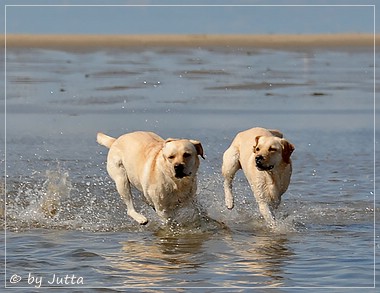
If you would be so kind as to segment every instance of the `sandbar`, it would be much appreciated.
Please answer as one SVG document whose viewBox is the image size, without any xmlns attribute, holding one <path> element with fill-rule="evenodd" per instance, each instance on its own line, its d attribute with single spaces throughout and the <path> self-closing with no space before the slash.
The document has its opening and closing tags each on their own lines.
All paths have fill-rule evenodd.
<svg viewBox="0 0 380 293">
<path fill-rule="evenodd" d="M 118 48 L 122 49 L 134 47 L 239 47 L 288 49 L 301 47 L 308 48 L 339 48 L 343 47 L 350 48 L 368 47 L 369 48 L 374 47 L 376 40 L 380 40 L 380 35 L 350 33 L 348 34 L 335 34 L 281 35 L 274 34 L 272 35 L 191 35 L 39 35 L 17 34 L 0 35 L 0 42 L 7 48 L 32 48 L 63 49 L 80 50 L 87 49 Z"/>
</svg>

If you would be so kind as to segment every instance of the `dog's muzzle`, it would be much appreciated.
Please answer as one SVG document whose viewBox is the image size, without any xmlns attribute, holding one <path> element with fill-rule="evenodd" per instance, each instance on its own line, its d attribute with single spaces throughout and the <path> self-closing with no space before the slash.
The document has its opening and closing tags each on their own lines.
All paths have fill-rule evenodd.
<svg viewBox="0 0 380 293">
<path fill-rule="evenodd" d="M 184 172 L 185 166 L 184 164 L 177 164 L 174 166 L 175 176 L 175 177 L 180 179 L 185 177 L 189 175 Z"/>
<path fill-rule="evenodd" d="M 261 155 L 257 155 L 259 156 L 256 156 L 255 160 L 257 169 L 260 171 L 269 171 L 273 169 L 274 167 L 274 165 L 270 165 L 268 166 L 264 165 L 263 161 L 264 159 L 265 158 Z"/>
</svg>

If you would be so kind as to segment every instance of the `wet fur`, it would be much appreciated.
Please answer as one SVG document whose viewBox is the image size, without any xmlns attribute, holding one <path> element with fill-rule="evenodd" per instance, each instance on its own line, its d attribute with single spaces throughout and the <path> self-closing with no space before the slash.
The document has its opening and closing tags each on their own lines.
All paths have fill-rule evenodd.
<svg viewBox="0 0 380 293">
<path fill-rule="evenodd" d="M 250 185 L 251 189 L 258 204 L 260 212 L 268 224 L 271 226 L 275 225 L 275 217 L 273 212 L 280 204 L 282 195 L 288 188 L 292 171 L 292 163 L 290 157 L 295 148 L 292 144 L 283 138 L 283 134 L 277 130 L 269 130 L 262 128 L 253 128 L 237 134 L 231 145 L 225 152 L 223 158 L 222 172 L 224 179 L 225 202 L 227 207 L 231 210 L 234 206 L 234 201 L 232 191 L 232 182 L 237 171 L 242 169 Z"/>
<path fill-rule="evenodd" d="M 98 143 L 110 149 L 107 158 L 107 170 L 110 176 L 115 182 L 117 190 L 127 206 L 128 215 L 141 224 L 146 224 L 149 220 L 144 216 L 136 211 L 132 201 L 131 186 L 135 187 L 142 192 L 148 203 L 153 206 L 158 215 L 164 219 L 168 219 L 176 209 L 192 201 L 196 194 L 197 187 L 196 174 L 199 167 L 199 160 L 198 155 L 203 157 L 203 148 L 199 141 L 184 139 L 174 139 L 172 138 L 165 140 L 156 134 L 151 132 L 144 132 L 140 131 L 123 135 L 116 139 L 99 132 L 97 138 Z"/>
</svg>

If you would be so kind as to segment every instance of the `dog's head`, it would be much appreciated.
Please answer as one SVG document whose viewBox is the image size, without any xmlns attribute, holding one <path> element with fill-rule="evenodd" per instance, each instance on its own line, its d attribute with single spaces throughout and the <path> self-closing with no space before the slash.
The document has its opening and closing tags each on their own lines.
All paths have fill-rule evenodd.
<svg viewBox="0 0 380 293">
<path fill-rule="evenodd" d="M 166 165 L 167 165 L 172 176 L 178 179 L 182 179 L 182 178 L 195 175 L 199 166 L 199 162 L 198 155 L 204 159 L 203 147 L 199 141 L 183 139 L 174 139 L 170 138 L 165 141 L 162 151 Z"/>
<path fill-rule="evenodd" d="M 275 168 L 281 164 L 281 163 L 290 164 L 290 157 L 295 148 L 293 144 L 282 138 L 277 137 L 273 136 L 257 136 L 255 139 L 255 144 L 253 147 L 253 151 L 255 155 L 255 163 L 258 170 L 263 171 L 269 171 Z"/>
</svg>

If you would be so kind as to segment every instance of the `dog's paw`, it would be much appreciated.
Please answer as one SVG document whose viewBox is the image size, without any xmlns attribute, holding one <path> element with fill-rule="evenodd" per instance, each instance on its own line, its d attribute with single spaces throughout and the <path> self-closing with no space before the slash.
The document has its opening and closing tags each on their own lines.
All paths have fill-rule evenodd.
<svg viewBox="0 0 380 293">
<path fill-rule="evenodd" d="M 233 209 L 234 205 L 234 201 L 232 196 L 226 196 L 225 199 L 225 203 L 226 207 L 230 210 Z"/>
<path fill-rule="evenodd" d="M 148 223 L 148 219 L 144 216 L 139 214 L 140 215 L 136 218 L 134 219 L 141 225 L 146 225 Z"/>
<path fill-rule="evenodd" d="M 146 225 L 148 223 L 148 219 L 144 216 L 134 211 L 133 212 L 129 212 L 128 215 L 132 217 L 135 220 L 141 225 Z"/>
<path fill-rule="evenodd" d="M 147 220 L 144 216 L 142 219 L 138 221 L 140 225 L 146 225 L 148 222 L 148 218 Z"/>
</svg>

